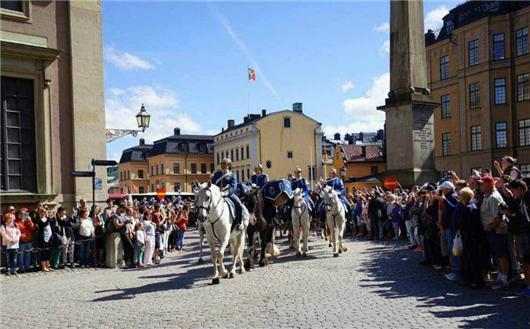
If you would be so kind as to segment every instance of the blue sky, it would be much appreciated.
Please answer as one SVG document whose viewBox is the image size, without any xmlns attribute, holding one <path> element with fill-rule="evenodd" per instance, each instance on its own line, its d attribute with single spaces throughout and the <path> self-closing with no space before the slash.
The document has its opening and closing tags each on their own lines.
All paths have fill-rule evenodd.
<svg viewBox="0 0 530 329">
<path fill-rule="evenodd" d="M 263 108 L 273 111 L 291 108 L 293 102 L 303 102 L 305 113 L 321 122 L 326 133 L 372 131 L 382 126 L 384 115 L 375 110 L 375 106 L 382 105 L 388 90 L 389 69 L 388 38 L 389 1 L 313 2 L 212 2 L 141 2 L 103 1 L 103 35 L 105 64 L 105 103 L 108 128 L 135 128 L 135 115 L 143 102 L 152 116 L 152 126 L 137 138 L 126 137 L 107 145 L 108 158 L 118 159 L 123 149 L 136 144 L 140 136 L 150 142 L 172 134 L 173 127 L 180 127 L 183 133 L 216 133 L 226 126 L 227 119 L 234 119 L 239 123 L 247 113 L 250 98 L 250 112 L 257 113 Z M 426 1 L 424 5 L 426 28 L 439 28 L 444 14 L 458 3 L 454 1 Z M 248 82 L 247 67 L 256 69 L 256 81 Z"/>
</svg>

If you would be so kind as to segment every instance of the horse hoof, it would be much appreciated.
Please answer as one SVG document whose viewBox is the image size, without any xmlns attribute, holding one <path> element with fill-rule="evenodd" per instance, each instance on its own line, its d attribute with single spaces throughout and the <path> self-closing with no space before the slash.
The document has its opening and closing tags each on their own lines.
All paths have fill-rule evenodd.
<svg viewBox="0 0 530 329">
<path fill-rule="evenodd" d="M 328 247 L 332 247 L 332 245 L 333 244 L 329 243 Z"/>
<path fill-rule="evenodd" d="M 227 274 L 223 274 L 222 277 L 222 278 L 226 279 L 229 278 L 229 273 L 225 273 Z"/>
<path fill-rule="evenodd" d="M 201 258 L 198 259 L 198 264 L 203 264 L 204 262 L 205 261 Z"/>
<path fill-rule="evenodd" d="M 242 267 L 240 270 L 239 268 L 238 274 L 242 275 L 243 273 L 244 275 L 245 271 Z"/>
<path fill-rule="evenodd" d="M 234 272 L 233 274 L 232 272 L 228 274 L 228 278 L 231 279 L 235 277 Z"/>
<path fill-rule="evenodd" d="M 302 253 L 302 257 L 305 257 L 303 258 L 307 257 L 307 255 L 304 251 L 304 253 Z"/>
<path fill-rule="evenodd" d="M 220 283 L 220 279 L 217 277 L 218 278 L 213 278 L 212 281 L 212 285 L 218 285 Z"/>
<path fill-rule="evenodd" d="M 260 267 L 266 267 L 268 265 L 268 261 L 260 261 L 259 264 Z"/>
<path fill-rule="evenodd" d="M 301 256 L 301 253 L 300 252 L 296 252 L 296 256 L 299 257 Z"/>
<path fill-rule="evenodd" d="M 338 253 L 341 254 L 343 252 L 342 249 L 339 248 L 339 249 Z"/>
<path fill-rule="evenodd" d="M 339 254 L 338 253 L 334 253 L 333 257 L 339 257 Z"/>
</svg>

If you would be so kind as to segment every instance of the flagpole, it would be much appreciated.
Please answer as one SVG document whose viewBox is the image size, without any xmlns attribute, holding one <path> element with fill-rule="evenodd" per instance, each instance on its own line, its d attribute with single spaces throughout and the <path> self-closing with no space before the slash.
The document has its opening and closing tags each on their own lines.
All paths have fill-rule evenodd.
<svg viewBox="0 0 530 329">
<path fill-rule="evenodd" d="M 247 79 L 247 115 L 251 114 L 250 113 L 250 81 L 251 81 L 249 76 Z"/>
</svg>

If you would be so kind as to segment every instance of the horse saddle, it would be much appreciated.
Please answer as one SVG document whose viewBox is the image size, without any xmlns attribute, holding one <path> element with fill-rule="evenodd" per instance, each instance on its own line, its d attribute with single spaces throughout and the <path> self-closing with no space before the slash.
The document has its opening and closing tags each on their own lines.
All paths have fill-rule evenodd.
<svg viewBox="0 0 530 329">
<path fill-rule="evenodd" d="M 224 197 L 225 202 L 228 204 L 228 207 L 231 217 L 234 218 L 236 217 L 236 207 L 233 201 L 228 197 Z"/>
<path fill-rule="evenodd" d="M 264 197 L 274 202 L 278 206 L 282 205 L 293 197 L 292 187 L 289 181 L 285 179 L 280 179 L 278 180 L 269 181 L 269 182 L 263 186 L 262 192 Z"/>
</svg>

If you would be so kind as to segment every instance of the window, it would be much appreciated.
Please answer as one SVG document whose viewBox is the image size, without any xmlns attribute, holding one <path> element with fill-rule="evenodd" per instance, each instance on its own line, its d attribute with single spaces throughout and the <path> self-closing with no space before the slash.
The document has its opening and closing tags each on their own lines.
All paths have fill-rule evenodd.
<svg viewBox="0 0 530 329">
<path fill-rule="evenodd" d="M 155 188 L 155 184 L 151 184 L 151 192 L 155 192 L 157 190 Z"/>
<path fill-rule="evenodd" d="M 180 174 L 180 164 L 178 163 L 174 163 L 173 166 L 173 174 Z"/>
<path fill-rule="evenodd" d="M 245 177 L 244 177 L 245 175 L 244 174 L 245 170 L 243 169 L 241 169 L 241 172 L 240 181 L 243 182 L 245 181 Z"/>
<path fill-rule="evenodd" d="M 233 160 L 234 158 L 234 153 L 232 148 L 230 151 L 230 160 Z"/>
<path fill-rule="evenodd" d="M 215 171 L 215 166 L 212 162 L 210 165 L 210 173 L 214 173 Z"/>
<path fill-rule="evenodd" d="M 0 3 L 1 3 L 1 8 L 4 9 L 19 12 L 23 12 L 24 10 L 23 5 L 23 1 L 6 0 L 2 0 Z"/>
<path fill-rule="evenodd" d="M 144 171 L 142 170 L 138 170 L 137 174 L 139 179 L 143 179 L 144 177 Z"/>
<path fill-rule="evenodd" d="M 157 165 L 155 166 L 156 170 L 155 173 L 156 171 L 156 175 L 159 175 L 159 166 Z"/>
<path fill-rule="evenodd" d="M 529 51 L 528 42 L 528 27 L 523 27 L 525 28 L 518 29 L 516 32 L 516 56 L 526 55 Z"/>
<path fill-rule="evenodd" d="M 180 142 L 182 143 L 179 143 L 178 147 L 178 151 L 181 153 L 189 153 L 189 147 L 188 143 L 184 142 Z"/>
<path fill-rule="evenodd" d="M 197 172 L 197 165 L 194 163 L 192 163 L 191 166 L 191 174 L 196 174 Z"/>
<path fill-rule="evenodd" d="M 468 43 L 468 62 L 469 66 L 473 66 L 478 64 L 478 39 L 476 39 L 469 42 Z"/>
<path fill-rule="evenodd" d="M 287 151 L 287 158 L 291 158 L 289 159 L 293 158 L 293 152 L 291 151 Z"/>
<path fill-rule="evenodd" d="M 498 79 L 494 79 L 494 90 L 495 104 L 505 104 L 506 102 L 506 81 L 503 77 Z"/>
<path fill-rule="evenodd" d="M 206 163 L 201 163 L 201 172 L 202 174 L 206 174 L 207 172 L 207 167 Z"/>
<path fill-rule="evenodd" d="M 175 183 L 174 182 L 173 187 L 174 192 L 180 192 L 180 183 Z"/>
<path fill-rule="evenodd" d="M 507 143 L 507 123 L 505 122 L 497 122 L 495 125 L 496 146 L 498 148 L 505 148 L 508 146 Z"/>
<path fill-rule="evenodd" d="M 530 164 L 522 164 L 519 166 L 519 170 L 520 170 L 523 177 L 527 177 L 530 173 Z"/>
<path fill-rule="evenodd" d="M 160 174 L 162 175 L 166 174 L 164 172 L 164 164 L 161 164 Z"/>
<path fill-rule="evenodd" d="M 530 100 L 529 81 L 529 75 L 530 74 L 526 73 L 525 74 L 521 74 L 517 76 L 517 100 L 518 102 L 523 101 Z"/>
<path fill-rule="evenodd" d="M 441 96 L 441 102 L 440 100 L 441 106 L 441 119 L 450 118 L 451 114 L 450 105 L 450 95 L 446 94 Z"/>
<path fill-rule="evenodd" d="M 519 145 L 522 146 L 529 146 L 530 144 L 530 119 L 524 119 L 519 121 L 518 126 L 519 124 Z"/>
<path fill-rule="evenodd" d="M 234 160 L 239 161 L 239 148 L 236 148 L 236 159 Z"/>
<path fill-rule="evenodd" d="M 497 33 L 493 34 L 493 50 L 492 48 L 493 54 L 492 53 L 493 60 L 502 60 L 505 58 L 504 52 L 505 54 L 504 45 L 504 33 Z"/>
<path fill-rule="evenodd" d="M 478 151 L 482 149 L 481 140 L 481 127 L 479 126 L 472 126 L 471 129 L 471 151 Z"/>
<path fill-rule="evenodd" d="M 240 150 L 241 154 L 240 152 L 241 156 L 242 161 L 244 158 L 245 160 L 244 153 L 244 149 L 242 146 Z"/>
<path fill-rule="evenodd" d="M 451 134 L 449 133 L 442 133 L 442 156 L 446 156 L 450 154 L 451 150 Z"/>
<path fill-rule="evenodd" d="M 220 164 L 220 153 L 217 153 L 216 156 L 216 163 L 219 164 Z"/>
<path fill-rule="evenodd" d="M 120 180 L 123 180 L 123 172 L 120 172 Z"/>
<path fill-rule="evenodd" d="M 284 128 L 290 128 L 291 126 L 291 122 L 290 117 L 284 117 Z"/>
<path fill-rule="evenodd" d="M 371 166 L 370 171 L 371 169 L 371 174 L 377 174 L 378 172 L 378 167 L 377 165 L 373 166 L 375 165 Z"/>
<path fill-rule="evenodd" d="M 449 76 L 449 61 L 448 56 L 441 56 L 440 59 L 440 80 L 443 80 L 448 78 Z"/>
<path fill-rule="evenodd" d="M 250 157 L 249 145 L 247 145 L 246 148 L 246 158 L 249 159 Z"/>
<path fill-rule="evenodd" d="M 33 80 L 2 77 L 1 93 L 0 130 L 0 186 L 2 191 L 19 190 L 33 192 L 37 192 L 36 165 L 35 134 L 33 88 Z"/>
<path fill-rule="evenodd" d="M 140 194 L 145 193 L 144 188 L 145 187 L 140 186 L 138 190 Z"/>
<path fill-rule="evenodd" d="M 470 109 L 473 110 L 479 109 L 480 103 L 480 92 L 479 83 L 473 83 L 469 85 L 469 97 Z"/>
<path fill-rule="evenodd" d="M 128 169 L 127 174 L 127 180 L 130 180 L 130 172 Z"/>
</svg>

